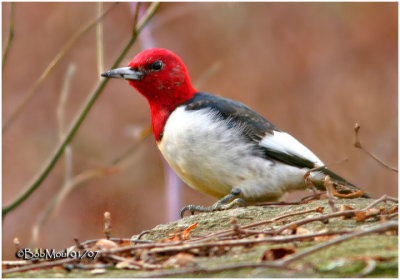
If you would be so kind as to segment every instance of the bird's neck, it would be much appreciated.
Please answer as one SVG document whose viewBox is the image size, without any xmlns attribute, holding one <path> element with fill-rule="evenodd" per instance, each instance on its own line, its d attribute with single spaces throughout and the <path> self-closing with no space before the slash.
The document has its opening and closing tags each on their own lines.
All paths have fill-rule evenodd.
<svg viewBox="0 0 400 280">
<path fill-rule="evenodd" d="M 157 142 L 161 140 L 165 125 L 168 119 L 171 114 L 175 109 L 189 100 L 193 98 L 197 90 L 191 87 L 184 90 L 185 91 L 163 93 L 157 96 L 148 97 L 146 96 L 150 105 L 152 126 L 155 139 Z"/>
</svg>

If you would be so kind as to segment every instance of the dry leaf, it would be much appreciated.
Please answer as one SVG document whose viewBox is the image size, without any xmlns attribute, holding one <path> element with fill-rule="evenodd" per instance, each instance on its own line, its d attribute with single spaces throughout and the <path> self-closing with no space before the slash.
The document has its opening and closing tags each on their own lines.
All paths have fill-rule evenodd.
<svg viewBox="0 0 400 280">
<path fill-rule="evenodd" d="M 359 222 L 364 221 L 367 217 L 366 212 L 362 211 L 358 212 L 355 212 L 356 221 Z"/>
<path fill-rule="evenodd" d="M 171 257 L 165 262 L 163 266 L 166 267 L 172 267 L 177 268 L 182 267 L 197 266 L 196 260 L 194 256 L 192 254 L 184 253 L 180 253 L 176 255 Z"/>
<path fill-rule="evenodd" d="M 113 249 L 118 248 L 118 245 L 113 241 L 105 239 L 101 239 L 96 242 L 95 247 L 100 250 L 109 250 Z"/>
<path fill-rule="evenodd" d="M 174 241 L 185 240 L 190 236 L 190 232 L 195 228 L 197 227 L 198 223 L 195 223 L 191 225 L 184 230 L 182 230 L 178 229 L 178 232 L 173 234 L 172 233 L 172 237 L 165 239 L 161 240 L 161 242 L 170 242 Z"/>
<path fill-rule="evenodd" d="M 133 242 L 131 241 L 122 241 L 117 243 L 119 247 L 124 247 L 133 245 Z"/>
<path fill-rule="evenodd" d="M 186 240 L 189 236 L 191 231 L 197 227 L 198 223 L 195 223 L 193 224 L 184 230 L 181 234 L 183 240 Z"/>
<path fill-rule="evenodd" d="M 290 248 L 286 248 L 280 247 L 282 248 L 273 248 L 265 251 L 261 259 L 261 261 L 271 261 L 283 258 L 288 255 L 295 253 L 295 250 L 294 250 Z"/>
<path fill-rule="evenodd" d="M 355 214 L 357 223 L 358 222 L 363 221 L 370 217 L 378 215 L 381 212 L 377 209 L 375 208 L 371 208 L 364 211 L 356 212 Z"/>
</svg>

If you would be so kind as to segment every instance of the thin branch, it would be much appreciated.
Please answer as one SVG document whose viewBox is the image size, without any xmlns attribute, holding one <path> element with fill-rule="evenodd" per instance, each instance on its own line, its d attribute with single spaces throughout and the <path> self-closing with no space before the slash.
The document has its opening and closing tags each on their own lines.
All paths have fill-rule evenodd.
<svg viewBox="0 0 400 280">
<path fill-rule="evenodd" d="M 136 31 L 136 27 L 139 16 L 140 6 L 141 6 L 141 2 L 136 2 L 136 6 L 134 15 L 133 24 L 133 32 L 132 36 L 134 36 Z"/>
<path fill-rule="evenodd" d="M 375 270 L 376 266 L 376 261 L 374 259 L 370 258 L 369 257 L 366 261 L 366 265 L 358 275 L 355 275 L 355 278 L 359 278 L 364 277 L 371 273 Z"/>
<path fill-rule="evenodd" d="M 86 170 L 76 175 L 71 179 L 63 185 L 61 189 L 51 201 L 47 204 L 46 208 L 43 213 L 39 218 L 32 231 L 32 239 L 30 247 L 34 247 L 34 245 L 37 241 L 38 236 L 40 231 L 43 226 L 47 221 L 51 214 L 61 205 L 63 201 L 71 191 L 89 181 L 98 178 L 106 177 L 117 173 L 121 170 L 126 169 L 130 162 L 128 156 L 148 137 L 149 133 L 147 133 L 148 128 L 144 128 L 145 133 L 142 132 L 139 139 L 125 152 L 124 151 L 123 157 L 117 157 L 116 159 L 112 160 L 109 166 L 105 168 L 97 168 Z"/>
<path fill-rule="evenodd" d="M 61 60 L 80 38 L 81 38 L 89 31 L 111 11 L 118 3 L 114 3 L 105 13 L 98 17 L 76 33 L 74 35 L 64 46 L 59 52 L 52 60 L 41 74 L 27 94 L 26 94 L 21 102 L 16 109 L 11 115 L 5 122 L 2 128 L 2 132 L 5 133 L 8 128 L 12 123 L 20 114 L 43 83 L 49 76 Z"/>
<path fill-rule="evenodd" d="M 357 213 L 364 212 L 371 208 L 377 204 L 383 201 L 389 200 L 390 198 L 385 195 L 380 198 L 376 200 L 364 208 L 360 210 L 350 210 L 342 211 L 324 215 L 307 218 L 295 221 L 285 225 L 275 231 L 274 234 L 277 235 L 283 232 L 284 230 L 289 229 L 295 228 L 304 224 L 305 224 L 317 221 L 325 222 L 331 218 L 339 217 L 343 216 L 347 217 L 355 215 Z"/>
<path fill-rule="evenodd" d="M 9 34 L 5 50 L 4 49 L 2 60 L 2 70 L 4 69 L 5 65 L 5 64 L 7 60 L 11 45 L 12 42 L 14 37 L 14 31 L 15 13 L 15 2 L 11 2 L 10 5 L 11 5 L 10 10 L 10 17 L 9 30 Z"/>
<path fill-rule="evenodd" d="M 373 233 L 377 233 L 395 230 L 398 230 L 398 222 L 394 221 L 392 221 L 373 227 L 361 231 L 349 234 L 342 236 L 334 240 L 324 243 L 316 245 L 308 249 L 298 253 L 292 255 L 285 260 L 279 261 L 285 268 L 288 264 L 293 262 L 305 256 L 327 247 L 340 243 L 355 237 L 358 237 Z"/>
<path fill-rule="evenodd" d="M 313 233 L 301 235 L 291 235 L 285 236 L 269 237 L 249 239 L 240 239 L 226 240 L 222 240 L 211 242 L 200 242 L 196 243 L 180 244 L 172 246 L 162 247 L 156 247 L 157 244 L 153 244 L 154 248 L 150 249 L 149 253 L 156 254 L 171 252 L 187 251 L 192 249 L 203 248 L 207 248 L 220 246 L 227 247 L 242 246 L 259 244 L 264 243 L 287 243 L 297 241 L 308 240 L 315 237 L 334 235 L 340 234 L 344 232 L 322 232 L 318 233 Z M 136 248 L 130 248 L 131 250 Z M 345 232 L 348 233 L 348 231 Z"/>
<path fill-rule="evenodd" d="M 322 207 L 316 207 L 318 208 L 307 210 L 301 211 L 293 213 L 287 214 L 267 220 L 259 222 L 257 222 L 242 226 L 241 227 L 242 230 L 260 226 L 263 225 L 273 223 L 285 218 L 294 216 L 299 215 L 316 212 L 319 213 L 323 213 L 324 208 Z M 203 237 L 190 239 L 188 242 L 203 242 L 208 240 L 212 240 L 218 237 L 220 238 L 229 236 L 233 234 L 233 230 L 231 229 L 227 229 L 229 230 L 224 230 L 217 232 L 215 232 Z M 256 232 L 252 232 L 252 234 L 254 233 Z"/>
<path fill-rule="evenodd" d="M 398 203 L 398 199 L 396 198 L 385 195 L 383 195 L 383 196 L 375 200 L 362 210 L 364 211 L 367 210 L 384 201 L 384 202 L 389 201 L 391 201 L 395 203 Z"/>
<path fill-rule="evenodd" d="M 49 202 L 46 207 L 42 212 L 34 225 L 32 229 L 31 247 L 35 247 L 39 237 L 42 228 L 51 214 L 53 212 L 59 201 L 59 194 L 66 193 L 62 190 L 69 185 L 72 177 L 72 150 L 69 144 L 65 150 L 65 179 L 63 185 L 54 199 Z M 57 109 L 58 124 L 59 132 L 59 136 L 61 142 L 63 138 L 65 133 L 65 109 L 70 89 L 71 80 L 75 72 L 76 68 L 74 64 L 70 64 L 67 69 L 64 80 L 60 96 L 59 106 L 58 104 Z"/>
<path fill-rule="evenodd" d="M 330 176 L 328 175 L 326 175 L 324 181 L 324 185 L 327 191 L 328 195 L 328 203 L 333 213 L 338 211 L 337 207 L 335 207 L 333 193 L 333 188 L 334 190 L 333 184 L 330 179 Z"/>
<path fill-rule="evenodd" d="M 33 269 L 38 269 L 49 268 L 70 263 L 78 262 L 79 260 L 80 259 L 68 258 L 67 259 L 63 259 L 54 261 L 50 261 L 37 264 L 33 264 L 21 267 L 19 267 L 8 269 L 2 271 L 2 275 L 10 274 L 11 273 L 22 272 L 27 271 Z"/>
<path fill-rule="evenodd" d="M 97 56 L 98 76 L 100 80 L 101 78 L 100 74 L 104 72 L 104 54 L 103 33 L 103 23 L 104 22 L 100 21 L 97 23 L 96 30 L 96 40 L 97 52 Z M 99 17 L 103 12 L 103 2 L 97 2 L 98 12 Z"/>
<path fill-rule="evenodd" d="M 355 123 L 354 131 L 355 133 L 355 139 L 353 145 L 357 148 L 361 149 L 363 151 L 368 155 L 374 159 L 376 161 L 388 169 L 392 170 L 393 171 L 398 172 L 398 169 L 390 166 L 370 152 L 362 146 L 360 141 L 359 139 L 359 135 L 360 125 L 357 123 Z"/>
<path fill-rule="evenodd" d="M 207 69 L 200 75 L 195 84 L 195 88 L 200 88 L 208 79 L 214 75 L 221 69 L 222 65 L 221 61 L 216 61 Z"/>
<path fill-rule="evenodd" d="M 308 203 L 311 200 L 318 198 L 322 195 L 326 194 L 326 192 L 320 192 L 307 196 L 304 197 L 298 201 L 287 202 L 285 201 L 279 201 L 265 202 L 257 203 L 254 205 L 259 206 L 275 206 L 294 205 L 299 205 Z"/>
<path fill-rule="evenodd" d="M 109 80 L 106 78 L 100 82 L 96 89 L 89 95 L 88 100 L 79 114 L 73 123 L 66 136 L 56 149 L 54 154 L 39 175 L 23 194 L 10 204 L 2 208 L 2 216 L 4 222 L 4 218 L 7 214 L 18 206 L 30 196 L 40 185 L 50 172 L 62 154 L 65 148 L 72 139 L 88 113 Z M 137 27 L 137 31 L 127 44 L 120 55 L 113 64 L 112 69 L 118 66 L 136 40 L 138 35 L 155 13 L 160 3 L 158 2 L 153 2 L 148 8 L 145 14 L 138 23 Z"/>
<path fill-rule="evenodd" d="M 146 127 L 140 132 L 140 133 L 138 142 L 134 142 L 129 148 L 120 155 L 113 160 L 112 160 L 110 164 L 113 166 L 120 165 L 121 168 L 121 162 L 125 161 L 128 156 L 130 156 L 131 153 L 136 150 L 139 143 L 150 135 L 152 131 L 152 126 L 150 125 Z"/>
<path fill-rule="evenodd" d="M 304 214 L 316 212 L 322 214 L 324 210 L 324 207 L 316 207 L 318 208 L 307 210 L 301 211 L 294 213 L 287 214 L 279 217 L 274 218 L 271 220 L 275 222 L 277 221 L 288 217 L 292 217 L 292 216 Z M 244 227 L 242 228 L 247 228 L 248 226 Z"/>
</svg>

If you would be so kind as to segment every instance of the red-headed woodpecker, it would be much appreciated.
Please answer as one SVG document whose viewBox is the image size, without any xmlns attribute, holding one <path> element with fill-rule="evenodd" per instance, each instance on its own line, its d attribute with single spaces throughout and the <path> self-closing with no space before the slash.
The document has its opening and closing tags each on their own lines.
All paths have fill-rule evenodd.
<svg viewBox="0 0 400 280">
<path fill-rule="evenodd" d="M 152 48 L 143 51 L 134 57 L 127 67 L 114 69 L 101 75 L 104 77 L 125 79 L 147 99 L 150 106 L 153 131 L 158 147 L 165 158 L 181 179 L 194 189 L 221 199 L 210 207 L 189 205 L 182 209 L 181 216 L 186 210 L 203 212 L 226 209 L 233 205 L 278 200 L 285 192 L 308 188 L 303 177 L 309 170 L 323 165 L 322 161 L 306 147 L 289 134 L 279 129 L 253 110 L 241 103 L 228 99 L 201 92 L 193 88 L 186 67 L 178 56 L 166 49 Z M 338 191 L 350 192 L 359 189 L 327 168 L 323 167 L 310 173 L 310 179 L 318 187 L 323 187 L 324 176 L 328 174 Z"/>
</svg>

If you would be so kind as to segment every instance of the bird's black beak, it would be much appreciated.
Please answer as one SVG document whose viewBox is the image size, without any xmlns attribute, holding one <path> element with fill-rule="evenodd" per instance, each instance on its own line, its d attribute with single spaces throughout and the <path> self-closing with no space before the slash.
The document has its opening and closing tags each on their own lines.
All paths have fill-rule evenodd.
<svg viewBox="0 0 400 280">
<path fill-rule="evenodd" d="M 130 80 L 140 80 L 142 79 L 144 75 L 143 72 L 137 71 L 130 67 L 123 67 L 121 68 L 117 68 L 101 74 L 102 77 L 111 78 L 120 78 Z"/>
</svg>

